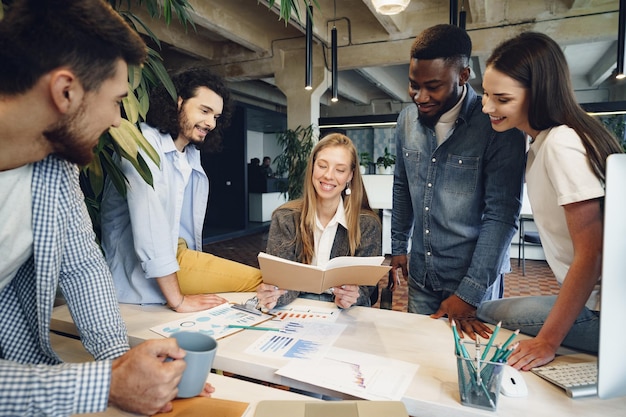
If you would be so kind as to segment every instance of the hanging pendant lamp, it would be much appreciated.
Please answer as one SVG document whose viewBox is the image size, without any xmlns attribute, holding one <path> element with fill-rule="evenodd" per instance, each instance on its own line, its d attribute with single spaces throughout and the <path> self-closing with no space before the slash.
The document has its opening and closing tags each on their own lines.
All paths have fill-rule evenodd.
<svg viewBox="0 0 626 417">
<path fill-rule="evenodd" d="M 620 0 L 619 3 L 618 26 L 618 34 L 617 59 L 616 78 L 621 79 L 626 78 L 625 69 L 625 63 L 626 55 L 625 51 L 626 45 L 626 0 Z"/>
<path fill-rule="evenodd" d="M 372 3 L 375 8 L 376 12 L 383 15 L 392 15 L 397 14 L 405 10 L 409 4 L 411 0 L 372 0 Z"/>
<path fill-rule="evenodd" d="M 313 8 L 309 3 L 308 7 L 306 25 L 306 39 L 305 72 L 305 90 L 312 90 L 312 76 L 313 64 L 312 60 L 313 56 L 313 37 L 312 28 L 313 24 L 312 20 Z"/>
<path fill-rule="evenodd" d="M 337 29 L 333 26 L 331 33 L 331 60 L 332 58 L 331 67 L 331 77 L 332 91 L 332 95 L 331 102 L 338 102 L 338 74 L 337 51 Z"/>
</svg>

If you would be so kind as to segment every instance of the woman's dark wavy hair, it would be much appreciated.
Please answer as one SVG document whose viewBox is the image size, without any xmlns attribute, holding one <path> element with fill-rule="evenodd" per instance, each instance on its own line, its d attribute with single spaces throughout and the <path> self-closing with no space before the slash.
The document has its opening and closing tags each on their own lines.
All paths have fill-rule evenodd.
<svg viewBox="0 0 626 417">
<path fill-rule="evenodd" d="M 202 151 L 217 152 L 221 150 L 222 131 L 230 125 L 232 114 L 232 106 L 230 92 L 221 77 L 213 73 L 209 69 L 201 67 L 195 67 L 183 70 L 173 75 L 172 80 L 177 92 L 178 97 L 183 98 L 183 103 L 197 94 L 197 88 L 206 87 L 220 96 L 224 103 L 222 114 L 217 120 L 215 129 L 209 132 L 202 146 Z M 153 90 L 150 95 L 150 106 L 146 118 L 146 123 L 157 129 L 162 133 L 171 135 L 173 139 L 177 139 L 179 132 L 179 113 L 177 101 L 173 99 L 162 84 Z"/>
<path fill-rule="evenodd" d="M 528 116 L 530 127 L 539 131 L 561 125 L 566 125 L 575 130 L 583 142 L 591 168 L 599 179 L 604 182 L 606 166 L 606 159 L 610 154 L 623 152 L 619 143 L 600 121 L 589 115 L 577 103 L 571 83 L 569 69 L 562 50 L 556 42 L 545 34 L 534 32 L 525 32 L 500 44 L 487 60 L 486 64 L 521 83 L 529 91 L 529 105 Z"/>
</svg>

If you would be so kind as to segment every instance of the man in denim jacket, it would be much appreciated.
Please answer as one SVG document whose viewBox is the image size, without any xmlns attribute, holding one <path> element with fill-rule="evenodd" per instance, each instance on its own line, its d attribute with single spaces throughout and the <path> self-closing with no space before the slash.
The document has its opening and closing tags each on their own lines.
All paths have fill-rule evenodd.
<svg viewBox="0 0 626 417">
<path fill-rule="evenodd" d="M 399 116 L 395 135 L 397 158 L 394 180 L 392 224 L 392 267 L 395 272 L 400 268 L 409 285 L 408 312 L 431 315 L 434 319 L 445 316 L 456 321 L 460 331 L 474 338 L 474 331 L 482 337 L 488 337 L 489 328 L 475 318 L 476 309 L 482 301 L 502 297 L 503 274 L 510 270 L 509 245 L 516 229 L 520 209 L 525 159 L 525 142 L 523 134 L 515 129 L 500 134 L 492 130 L 489 118 L 481 112 L 481 99 L 469 84 L 470 70 L 471 40 L 465 31 L 452 25 L 438 25 L 425 30 L 417 37 L 412 47 L 409 74 L 409 92 L 416 106 L 408 106 Z M 410 266 L 407 260 L 408 245 L 411 234 Z"/>
</svg>

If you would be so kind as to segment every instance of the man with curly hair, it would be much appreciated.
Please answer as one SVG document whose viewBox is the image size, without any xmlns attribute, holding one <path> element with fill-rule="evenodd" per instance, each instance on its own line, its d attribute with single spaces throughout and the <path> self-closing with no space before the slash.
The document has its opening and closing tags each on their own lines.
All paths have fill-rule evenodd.
<svg viewBox="0 0 626 417">
<path fill-rule="evenodd" d="M 102 205 L 102 244 L 106 258 L 113 275 L 119 302 L 137 304 L 165 303 L 177 312 L 191 312 L 207 309 L 228 301 L 214 293 L 242 291 L 254 291 L 261 282 L 261 273 L 258 269 L 202 252 L 202 231 L 209 193 L 209 182 L 200 162 L 200 147 L 219 147 L 220 130 L 226 127 L 230 118 L 230 95 L 221 78 L 204 68 L 190 68 L 172 76 L 178 96 L 174 101 L 162 85 L 151 94 L 147 123 L 141 124 L 141 131 L 160 156 L 160 165 L 145 157 L 153 176 L 153 187 L 146 183 L 126 159 L 116 158 L 129 183 L 126 197 L 121 196 L 111 182 L 106 183 Z"/>
</svg>

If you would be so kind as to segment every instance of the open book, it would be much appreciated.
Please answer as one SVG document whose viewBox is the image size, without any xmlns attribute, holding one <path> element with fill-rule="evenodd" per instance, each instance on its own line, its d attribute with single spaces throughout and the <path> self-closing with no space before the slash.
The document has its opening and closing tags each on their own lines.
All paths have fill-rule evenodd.
<svg viewBox="0 0 626 417">
<path fill-rule="evenodd" d="M 382 265 L 385 256 L 365 257 L 342 256 L 331 259 L 324 268 L 291 261 L 261 252 L 259 252 L 258 259 L 264 283 L 274 285 L 282 289 L 294 290 L 319 294 L 330 288 L 346 284 L 361 285 L 376 285 L 383 276 L 388 273 L 391 267 Z"/>
</svg>

